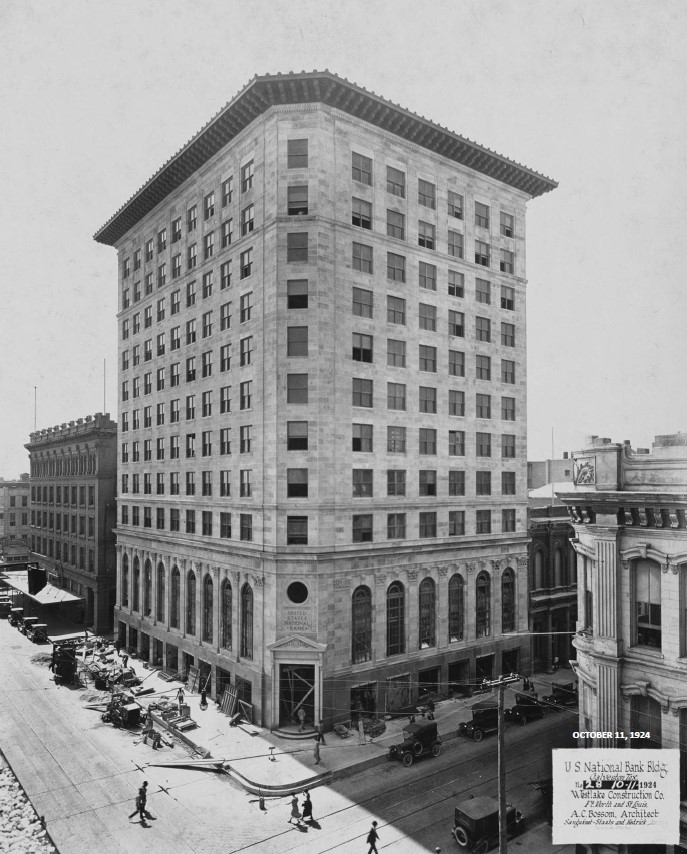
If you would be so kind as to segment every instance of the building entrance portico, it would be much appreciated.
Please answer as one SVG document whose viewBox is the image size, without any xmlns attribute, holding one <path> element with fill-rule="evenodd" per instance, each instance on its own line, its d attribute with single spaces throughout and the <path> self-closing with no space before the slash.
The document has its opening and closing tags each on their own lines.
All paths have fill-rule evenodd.
<svg viewBox="0 0 687 854">
<path fill-rule="evenodd" d="M 272 658 L 272 689 L 270 719 L 272 728 L 292 725 L 300 722 L 298 715 L 300 708 L 305 712 L 306 724 L 310 727 L 323 718 L 322 703 L 322 658 L 327 646 L 299 635 L 289 635 L 267 646 Z"/>
</svg>

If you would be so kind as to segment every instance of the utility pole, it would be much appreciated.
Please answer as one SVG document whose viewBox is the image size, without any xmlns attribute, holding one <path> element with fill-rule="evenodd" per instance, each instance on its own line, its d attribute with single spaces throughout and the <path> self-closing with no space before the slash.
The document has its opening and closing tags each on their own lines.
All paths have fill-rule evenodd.
<svg viewBox="0 0 687 854">
<path fill-rule="evenodd" d="M 505 730 L 504 711 L 504 692 L 506 686 L 520 680 L 520 676 L 511 673 L 507 676 L 503 675 L 499 679 L 488 682 L 489 686 L 498 688 L 498 743 L 497 747 L 498 777 L 499 825 L 499 854 L 507 854 L 506 770 L 505 765 L 505 747 L 504 734 Z"/>
</svg>

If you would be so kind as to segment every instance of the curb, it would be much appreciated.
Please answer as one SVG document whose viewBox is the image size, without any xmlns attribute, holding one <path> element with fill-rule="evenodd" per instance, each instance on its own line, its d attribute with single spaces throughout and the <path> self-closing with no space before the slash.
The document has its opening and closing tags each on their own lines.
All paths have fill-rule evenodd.
<svg viewBox="0 0 687 854">
<path fill-rule="evenodd" d="M 331 770 L 290 784 L 257 784 L 235 770 L 229 765 L 225 763 L 224 771 L 250 793 L 258 796 L 267 794 L 273 797 L 286 796 L 293 792 L 300 792 L 306 789 L 313 788 L 317 786 L 330 784 L 334 778 Z"/>
</svg>

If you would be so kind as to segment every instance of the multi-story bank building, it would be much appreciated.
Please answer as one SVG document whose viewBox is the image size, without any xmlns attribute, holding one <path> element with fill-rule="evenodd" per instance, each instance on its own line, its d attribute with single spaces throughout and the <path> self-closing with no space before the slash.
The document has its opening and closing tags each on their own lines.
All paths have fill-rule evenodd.
<svg viewBox="0 0 687 854">
<path fill-rule="evenodd" d="M 230 683 L 254 707 L 255 721 L 273 727 L 289 723 L 301 704 L 309 718 L 346 719 L 352 708 L 380 713 L 404 707 L 422 691 L 463 690 L 486 675 L 527 668 L 525 209 L 527 201 L 556 187 L 553 181 L 327 72 L 256 77 L 130 199 L 94 237 L 118 250 L 120 415 L 117 620 L 128 644 L 172 671 L 197 665 L 215 695 Z"/>
</svg>

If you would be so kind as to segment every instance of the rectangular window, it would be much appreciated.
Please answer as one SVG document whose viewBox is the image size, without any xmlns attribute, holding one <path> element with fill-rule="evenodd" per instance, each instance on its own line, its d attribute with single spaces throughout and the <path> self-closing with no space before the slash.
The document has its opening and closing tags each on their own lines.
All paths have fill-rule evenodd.
<svg viewBox="0 0 687 854">
<path fill-rule="evenodd" d="M 491 379 L 491 358 L 487 356 L 477 355 L 476 358 L 476 379 L 489 380 Z"/>
<path fill-rule="evenodd" d="M 437 372 L 437 349 L 434 347 L 423 345 L 419 345 L 419 370 L 425 372 Z"/>
<path fill-rule="evenodd" d="M 134 251 L 133 260 L 133 266 L 134 272 L 138 271 L 141 267 L 142 253 L 140 247 Z"/>
<path fill-rule="evenodd" d="M 388 469 L 387 472 L 387 496 L 406 496 L 406 470 Z"/>
<path fill-rule="evenodd" d="M 231 428 L 220 428 L 220 455 L 231 455 Z"/>
<path fill-rule="evenodd" d="M 372 336 L 358 333 L 353 333 L 352 338 L 352 360 L 361 362 L 372 363 L 373 359 L 373 340 Z"/>
<path fill-rule="evenodd" d="M 499 267 L 501 272 L 513 274 L 514 272 L 514 252 L 504 249 L 500 249 L 500 258 Z"/>
<path fill-rule="evenodd" d="M 170 294 L 170 311 L 172 316 L 173 316 L 180 312 L 181 306 L 181 294 L 180 290 L 176 290 Z"/>
<path fill-rule="evenodd" d="M 437 496 L 437 472 L 434 470 L 419 470 L 419 496 Z"/>
<path fill-rule="evenodd" d="M 489 206 L 483 204 L 475 201 L 475 225 L 482 228 L 489 229 Z"/>
<path fill-rule="evenodd" d="M 462 258 L 464 257 L 464 239 L 462 233 L 450 230 L 448 232 L 448 254 L 453 257 Z"/>
<path fill-rule="evenodd" d="M 251 452 L 251 433 L 252 429 L 251 425 L 243 425 L 239 427 L 240 443 L 240 453 L 242 454 Z"/>
<path fill-rule="evenodd" d="M 308 421 L 289 421 L 287 424 L 287 450 L 308 450 Z"/>
<path fill-rule="evenodd" d="M 405 216 L 401 213 L 391 210 L 387 210 L 387 235 L 395 239 L 405 240 Z"/>
<path fill-rule="evenodd" d="M 180 529 L 180 513 L 179 509 L 170 509 L 170 514 L 169 527 L 170 531 L 178 532 Z"/>
<path fill-rule="evenodd" d="M 464 337 L 465 333 L 465 317 L 463 312 L 460 312 L 449 310 L 448 315 L 448 332 L 450 336 L 457 337 Z"/>
<path fill-rule="evenodd" d="M 172 259 L 172 278 L 175 279 L 181 277 L 181 254 L 175 254 Z"/>
<path fill-rule="evenodd" d="M 287 262 L 304 263 L 308 261 L 308 232 L 300 232 L 296 233 L 287 233 Z"/>
<path fill-rule="evenodd" d="M 186 307 L 192 307 L 196 302 L 196 285 L 195 281 L 188 283 L 186 290 Z"/>
<path fill-rule="evenodd" d="M 406 320 L 406 301 L 401 298 L 391 296 L 387 296 L 387 322 L 405 326 Z"/>
<path fill-rule="evenodd" d="M 209 311 L 202 314 L 202 338 L 209 338 L 212 334 L 212 311 Z"/>
<path fill-rule="evenodd" d="M 352 405 L 361 407 L 372 408 L 373 404 L 373 381 L 369 379 L 352 378 Z"/>
<path fill-rule="evenodd" d="M 197 206 L 193 204 L 187 211 L 187 231 L 191 232 L 195 230 L 197 226 Z"/>
<path fill-rule="evenodd" d="M 186 458 L 193 458 L 196 456 L 195 447 L 195 433 L 186 434 Z"/>
<path fill-rule="evenodd" d="M 144 328 L 151 328 L 153 320 L 152 315 L 152 305 L 146 307 L 144 311 Z"/>
<path fill-rule="evenodd" d="M 502 495 L 516 495 L 516 477 L 515 472 L 503 471 L 502 474 Z"/>
<path fill-rule="evenodd" d="M 308 518 L 304 516 L 287 516 L 287 545 L 308 545 Z"/>
<path fill-rule="evenodd" d="M 435 414 L 437 411 L 437 389 L 435 388 L 421 386 L 419 389 L 419 411 L 422 413 L 426 413 Z"/>
<path fill-rule="evenodd" d="M 356 316 L 367 317 L 371 318 L 373 315 L 373 292 L 365 289 L 354 287 L 352 293 L 352 314 Z"/>
<path fill-rule="evenodd" d="M 244 193 L 253 187 L 254 171 L 254 161 L 251 160 L 241 168 L 241 192 Z"/>
<path fill-rule="evenodd" d="M 292 404 L 308 404 L 308 374 L 287 374 L 287 403 Z"/>
<path fill-rule="evenodd" d="M 158 392 L 164 390 L 165 384 L 165 368 L 158 368 L 156 375 L 156 388 Z"/>
<path fill-rule="evenodd" d="M 154 242 L 152 238 L 151 238 L 145 242 L 145 259 L 146 263 L 153 259 L 154 251 Z"/>
<path fill-rule="evenodd" d="M 212 257 L 214 253 L 214 232 L 210 232 L 204 236 L 203 241 L 203 253 L 204 261 Z"/>
<path fill-rule="evenodd" d="M 252 350 L 253 336 L 247 336 L 247 337 L 240 339 L 240 366 L 246 366 L 252 364 Z"/>
<path fill-rule="evenodd" d="M 352 247 L 352 269 L 371 274 L 373 271 L 373 250 L 371 246 L 353 242 Z"/>
<path fill-rule="evenodd" d="M 406 384 L 387 383 L 387 409 L 405 411 L 406 409 Z"/>
<path fill-rule="evenodd" d="M 220 272 L 220 289 L 224 290 L 231 286 L 231 260 L 221 263 Z"/>
<path fill-rule="evenodd" d="M 476 396 L 476 417 L 490 419 L 491 417 L 491 396 L 487 394 L 478 394 Z"/>
<path fill-rule="evenodd" d="M 250 233 L 254 230 L 254 205 L 250 204 L 241 211 L 241 234 L 244 236 Z M 302 212 L 307 214 L 307 187 L 305 187 L 305 208 Z"/>
<path fill-rule="evenodd" d="M 515 347 L 515 325 L 501 322 L 501 342 L 502 346 Z"/>
<path fill-rule="evenodd" d="M 491 471 L 476 471 L 476 496 L 486 496 L 491 495 Z"/>
<path fill-rule="evenodd" d="M 247 381 L 240 383 L 240 410 L 249 410 L 252 406 L 252 381 Z"/>
<path fill-rule="evenodd" d="M 501 211 L 500 214 L 500 232 L 502 236 L 509 237 L 514 237 L 514 216 Z"/>
<path fill-rule="evenodd" d="M 506 286 L 501 286 L 501 308 L 508 310 L 514 310 L 514 288 Z"/>
<path fill-rule="evenodd" d="M 465 431 L 450 430 L 448 436 L 448 450 L 449 456 L 465 456 Z"/>
<path fill-rule="evenodd" d="M 436 291 L 437 287 L 436 282 L 437 277 L 435 265 L 425 263 L 421 261 L 419 264 L 419 287 L 426 289 Z"/>
<path fill-rule="evenodd" d="M 231 483 L 230 478 L 231 472 L 228 470 L 220 470 L 220 497 L 231 497 Z"/>
<path fill-rule="evenodd" d="M 214 190 L 204 197 L 204 219 L 207 220 L 214 216 L 215 210 L 215 195 Z"/>
<path fill-rule="evenodd" d="M 179 386 L 180 382 L 180 363 L 172 363 L 170 367 L 170 387 L 175 387 Z M 180 340 L 177 337 L 176 341 L 178 346 Z M 179 349 L 175 348 L 173 345 L 172 349 Z"/>
<path fill-rule="evenodd" d="M 437 451 L 437 442 L 436 438 L 437 432 L 435 429 L 423 428 L 419 428 L 419 453 L 422 455 L 436 455 Z"/>
<path fill-rule="evenodd" d="M 292 327 L 287 327 L 287 357 L 308 357 L 308 326 L 294 326 Z"/>
<path fill-rule="evenodd" d="M 483 241 L 475 240 L 475 263 L 482 266 L 489 267 L 490 265 L 490 247 L 488 243 Z"/>
<path fill-rule="evenodd" d="M 352 179 L 361 183 L 372 186 L 372 160 L 364 155 L 352 151 Z"/>
<path fill-rule="evenodd" d="M 420 538 L 435 538 L 437 535 L 437 514 L 433 511 L 428 512 L 421 512 L 419 515 L 419 534 Z"/>
<path fill-rule="evenodd" d="M 195 268 L 197 264 L 197 244 L 193 244 L 187 248 L 187 271 Z"/>
<path fill-rule="evenodd" d="M 195 357 L 189 357 L 186 361 L 186 382 L 192 382 L 196 380 L 196 361 Z"/>
<path fill-rule="evenodd" d="M 364 514 L 362 515 L 353 515 L 352 520 L 352 542 L 373 542 L 373 518 L 372 514 Z"/>
<path fill-rule="evenodd" d="M 252 292 L 248 292 L 240 297 L 240 323 L 248 322 L 251 318 L 252 312 Z"/>
<path fill-rule="evenodd" d="M 252 274 L 253 258 L 253 248 L 251 247 L 240 253 L 240 279 L 242 280 L 248 277 Z M 306 247 L 306 257 L 307 255 L 307 245 Z"/>
<path fill-rule="evenodd" d="M 448 370 L 450 376 L 465 377 L 465 353 L 460 351 L 449 350 L 448 357 Z"/>
<path fill-rule="evenodd" d="M 186 509 L 186 533 L 191 534 L 195 534 L 195 510 Z"/>
<path fill-rule="evenodd" d="M 308 214 L 308 185 L 297 185 L 287 187 L 287 214 L 291 216 Z M 248 233 L 242 231 L 242 234 Z M 243 227 L 243 219 L 242 221 L 242 229 Z"/>
<path fill-rule="evenodd" d="M 406 428 L 401 426 L 387 426 L 387 452 L 392 453 L 406 453 Z"/>
<path fill-rule="evenodd" d="M 448 216 L 458 219 L 463 219 L 463 211 L 464 209 L 463 196 L 457 193 L 448 190 L 448 206 L 447 208 Z"/>
<path fill-rule="evenodd" d="M 352 497 L 372 497 L 373 493 L 373 471 L 366 469 L 352 469 Z"/>
<path fill-rule="evenodd" d="M 231 320 L 231 303 L 227 302 L 220 306 L 220 331 L 225 331 L 230 328 Z"/>
<path fill-rule="evenodd" d="M 419 306 L 419 328 L 424 330 L 436 332 L 436 315 L 437 311 L 436 306 L 420 303 Z"/>
<path fill-rule="evenodd" d="M 287 280 L 287 309 L 308 309 L 308 279 L 299 279 L 297 280 Z"/>
<path fill-rule="evenodd" d="M 227 414 L 231 412 L 231 400 L 230 396 L 231 392 L 231 386 L 220 387 L 220 414 Z"/>
<path fill-rule="evenodd" d="M 363 452 L 372 453 L 373 449 L 373 425 L 359 424 L 354 423 L 352 426 L 352 451 L 357 452 Z"/>
<path fill-rule="evenodd" d="M 635 567 L 634 585 L 635 639 L 635 644 L 661 649 L 661 577 L 660 568 L 657 563 L 641 560 L 636 562 Z"/>
<path fill-rule="evenodd" d="M 180 446 L 179 444 L 180 440 L 180 436 L 170 436 L 170 459 L 179 459 L 180 455 Z"/>
<path fill-rule="evenodd" d="M 240 539 L 243 541 L 252 541 L 253 539 L 252 514 L 240 514 Z"/>
<path fill-rule="evenodd" d="M 461 470 L 449 470 L 448 492 L 449 496 L 465 496 L 465 471 Z"/>
<path fill-rule="evenodd" d="M 387 514 L 387 539 L 405 539 L 406 535 L 406 515 L 402 513 Z"/>
<path fill-rule="evenodd" d="M 487 318 L 477 316 L 475 320 L 476 341 L 491 342 L 491 321 Z"/>
<path fill-rule="evenodd" d="M 515 382 L 515 362 L 508 360 L 501 360 L 501 383 L 514 384 Z"/>
<path fill-rule="evenodd" d="M 182 235 L 181 218 L 178 218 L 172 221 L 172 243 L 176 243 L 181 239 Z"/>
<path fill-rule="evenodd" d="M 233 240 L 233 218 L 228 218 L 221 223 L 221 245 L 223 249 L 231 245 Z"/>
<path fill-rule="evenodd" d="M 449 536 L 461 536 L 465 534 L 465 511 L 449 511 Z"/>
<path fill-rule="evenodd" d="M 476 457 L 491 457 L 491 434 L 484 432 L 476 432 Z"/>
<path fill-rule="evenodd" d="M 308 139 L 295 139 L 287 141 L 287 168 L 292 169 L 304 169 L 308 167 Z"/>
<path fill-rule="evenodd" d="M 202 511 L 202 534 L 205 536 L 212 536 L 213 518 L 212 511 Z"/>
<path fill-rule="evenodd" d="M 387 166 L 387 192 L 392 194 L 401 198 L 405 198 L 405 187 L 406 177 L 404 172 L 389 166 Z"/>
<path fill-rule="evenodd" d="M 515 509 L 502 509 L 502 532 L 515 532 L 516 528 L 516 513 Z"/>
<path fill-rule="evenodd" d="M 228 178 L 223 181 L 221 185 L 222 201 L 222 206 L 225 207 L 231 203 L 233 194 L 233 176 L 229 176 Z"/>
<path fill-rule="evenodd" d="M 429 208 L 434 209 L 436 208 L 436 189 L 435 185 L 422 179 L 418 179 L 418 203 Z"/>
<path fill-rule="evenodd" d="M 502 397 L 502 415 L 501 413 L 502 420 L 515 421 L 515 399 L 508 397 Z"/>
<path fill-rule="evenodd" d="M 465 394 L 463 391 L 455 390 L 449 390 L 449 416 L 465 416 Z"/>
<path fill-rule="evenodd" d="M 212 471 L 204 471 L 201 473 L 202 479 L 202 496 L 212 496 Z"/>
<path fill-rule="evenodd" d="M 476 278 L 475 283 L 475 293 L 477 302 L 485 304 L 491 304 L 490 289 L 490 282 L 487 280 Z"/>
<path fill-rule="evenodd" d="M 516 455 L 515 450 L 515 435 L 509 434 L 502 434 L 502 458 L 515 458 Z"/>
<path fill-rule="evenodd" d="M 421 221 L 418 221 L 418 245 L 430 249 L 435 249 L 435 225 Z"/>
<path fill-rule="evenodd" d="M 240 497 L 248 498 L 252 496 L 252 470 L 240 470 Z"/>
<path fill-rule="evenodd" d="M 186 495 L 190 496 L 195 495 L 195 472 L 186 472 Z"/>
<path fill-rule="evenodd" d="M 370 202 L 353 197 L 352 200 L 352 212 L 351 219 L 352 225 L 368 230 L 372 230 L 372 206 Z"/>
<path fill-rule="evenodd" d="M 202 417 L 207 417 L 211 416 L 212 412 L 212 391 L 209 390 L 202 393 L 202 410 L 201 408 Z"/>
<path fill-rule="evenodd" d="M 405 341 L 392 339 L 387 339 L 387 366 L 406 368 L 406 345 Z"/>
<path fill-rule="evenodd" d="M 406 280 L 406 258 L 403 256 L 388 252 L 387 255 L 387 279 L 404 283 Z"/>
</svg>

